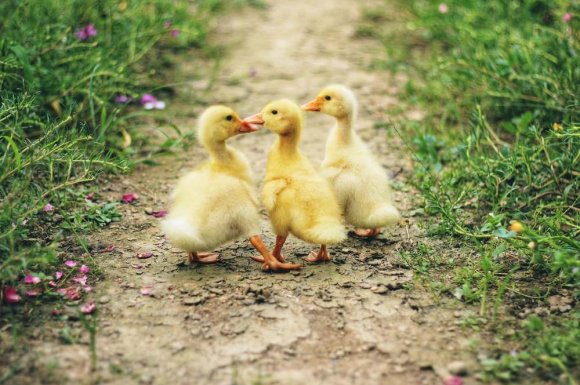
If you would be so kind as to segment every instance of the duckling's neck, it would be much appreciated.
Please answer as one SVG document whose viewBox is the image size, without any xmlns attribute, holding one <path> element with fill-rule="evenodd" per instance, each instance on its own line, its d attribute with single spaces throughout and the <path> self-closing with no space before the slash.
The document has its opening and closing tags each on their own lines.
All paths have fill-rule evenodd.
<svg viewBox="0 0 580 385">
<path fill-rule="evenodd" d="M 282 155 L 292 155 L 298 152 L 298 145 L 300 138 L 300 134 L 298 130 L 293 132 L 287 133 L 282 135 L 278 135 L 277 141 L 276 141 L 275 145 L 278 151 Z"/>
<path fill-rule="evenodd" d="M 354 117 L 353 115 L 346 115 L 336 119 L 337 123 L 335 129 L 335 137 L 339 143 L 347 144 L 351 142 L 355 134 L 353 129 Z"/>
<path fill-rule="evenodd" d="M 221 142 L 216 142 L 205 144 L 210 156 L 210 160 L 212 164 L 230 164 L 232 160 L 233 156 L 232 152 L 230 147 L 226 145 L 225 141 L 219 141 Z"/>
</svg>

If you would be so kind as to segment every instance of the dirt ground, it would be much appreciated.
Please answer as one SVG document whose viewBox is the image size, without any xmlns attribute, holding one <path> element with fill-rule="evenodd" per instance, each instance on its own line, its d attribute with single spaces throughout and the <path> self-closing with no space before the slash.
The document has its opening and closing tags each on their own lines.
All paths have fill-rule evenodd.
<svg viewBox="0 0 580 385">
<path fill-rule="evenodd" d="M 447 366 L 454 361 L 464 361 L 471 375 L 477 368 L 469 349 L 470 341 L 477 338 L 458 327 L 458 320 L 469 310 L 431 295 L 412 282 L 412 271 L 403 268 L 398 251 L 414 248 L 423 236 L 416 223 L 422 219 L 410 216 L 410 226 L 390 229 L 377 240 L 365 241 L 349 237 L 345 243 L 331 248 L 332 263 L 305 266 L 302 271 L 283 274 L 264 273 L 249 257 L 255 252 L 245 239 L 219 248 L 224 262 L 213 266 L 189 266 L 184 253 L 170 246 L 160 231 L 159 222 L 144 211 L 166 208 L 167 196 L 178 177 L 203 160 L 206 153 L 196 144 L 189 152 L 162 161 L 160 167 L 143 166 L 126 178 L 116 179 L 101 190 L 112 197 L 130 191 L 140 194 L 137 204 L 122 206 L 124 219 L 92 237 L 91 242 L 102 247 L 114 245 L 115 251 L 94 254 L 105 278 L 94 286 L 100 318 L 97 346 L 98 359 L 97 382 L 105 384 L 240 384 L 316 385 L 440 384 L 447 375 Z M 315 8 L 309 0 L 271 2 L 267 10 L 249 9 L 222 17 L 216 37 L 228 47 L 217 81 L 205 94 L 206 81 L 192 81 L 181 87 L 176 100 L 167 112 L 176 114 L 179 127 L 194 129 L 200 107 L 193 107 L 188 95 L 204 95 L 201 101 L 207 105 L 218 102 L 233 106 L 243 117 L 259 111 L 267 102 L 284 96 L 305 103 L 324 85 L 340 81 L 356 90 L 361 103 L 359 130 L 395 181 L 403 185 L 411 165 L 401 142 L 388 137 L 383 130 L 373 128 L 374 122 L 385 119 L 384 108 L 396 104 L 401 80 L 392 78 L 385 72 L 372 72 L 367 69 L 372 56 L 383 49 L 375 42 L 353 38 L 360 12 L 368 1 L 318 0 Z M 59 363 L 59 383 L 84 383 L 89 377 L 89 353 L 86 345 L 62 345 L 47 341 L 37 345 L 38 359 Z M 258 182 L 264 174 L 266 153 L 275 137 L 265 130 L 234 139 L 232 144 L 246 153 L 252 163 Z M 310 112 L 302 142 L 303 151 L 317 165 L 323 157 L 325 139 L 333 120 Z M 299 262 L 314 246 L 289 238 L 284 251 L 290 262 Z M 396 203 L 405 216 L 412 210 L 413 196 L 409 189 L 394 191 Z M 265 239 L 270 246 L 274 238 L 264 215 L 263 226 Z M 185 62 L 178 70 L 185 79 L 195 68 Z M 137 259 L 137 253 L 153 252 L 150 259 Z M 477 383 L 472 375 L 465 377 L 465 384 Z"/>
</svg>

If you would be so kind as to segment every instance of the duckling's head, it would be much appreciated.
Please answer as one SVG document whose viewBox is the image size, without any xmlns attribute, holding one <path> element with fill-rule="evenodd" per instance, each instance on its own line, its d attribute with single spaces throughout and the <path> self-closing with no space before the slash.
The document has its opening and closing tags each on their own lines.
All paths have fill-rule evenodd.
<svg viewBox="0 0 580 385">
<path fill-rule="evenodd" d="M 319 111 L 339 119 L 352 118 L 356 115 L 357 103 L 355 95 L 348 87 L 341 85 L 330 85 L 320 91 L 316 98 L 302 106 L 302 109 L 306 111 Z"/>
<path fill-rule="evenodd" d="M 291 100 L 286 99 L 282 99 L 271 102 L 263 108 L 261 112 L 257 114 L 244 119 L 244 121 L 250 124 L 261 124 L 271 131 L 279 135 L 284 136 L 290 135 L 298 132 L 302 129 L 303 119 L 302 112 L 299 106 Z"/>
<path fill-rule="evenodd" d="M 198 130 L 198 137 L 202 144 L 207 145 L 226 141 L 229 138 L 242 133 L 254 132 L 260 128 L 242 120 L 234 110 L 226 106 L 216 105 L 208 108 L 203 112 L 199 119 Z"/>
</svg>

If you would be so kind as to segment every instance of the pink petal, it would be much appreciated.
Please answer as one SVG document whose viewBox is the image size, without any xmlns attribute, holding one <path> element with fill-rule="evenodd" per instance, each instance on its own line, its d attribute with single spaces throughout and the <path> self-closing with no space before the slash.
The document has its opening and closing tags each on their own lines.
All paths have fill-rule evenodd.
<svg viewBox="0 0 580 385">
<path fill-rule="evenodd" d="M 153 253 L 149 251 L 148 251 L 144 253 L 137 254 L 137 258 L 141 259 L 145 259 L 150 258 L 153 256 Z"/>
<path fill-rule="evenodd" d="M 63 276 L 63 272 L 57 271 L 55 274 L 55 276 L 56 280 L 60 280 Z"/>
<path fill-rule="evenodd" d="M 568 12 L 564 14 L 562 18 L 565 23 L 566 21 L 566 23 L 571 21 L 573 17 L 574 16 L 570 13 Z"/>
<path fill-rule="evenodd" d="M 443 382 L 444 385 L 463 385 L 463 380 L 461 377 L 455 376 L 452 376 L 445 378 Z"/>
<path fill-rule="evenodd" d="M 90 270 L 90 268 L 86 265 L 83 264 L 80 268 L 80 272 L 84 274 L 88 273 Z"/>
<path fill-rule="evenodd" d="M 42 290 L 38 288 L 30 290 L 29 290 L 25 292 L 26 296 L 29 297 L 34 297 L 39 296 L 42 292 Z"/>
<path fill-rule="evenodd" d="M 91 192 L 85 196 L 85 200 L 93 201 L 95 194 L 95 192 Z"/>
<path fill-rule="evenodd" d="M 170 33 L 172 37 L 176 38 L 177 37 L 180 35 L 180 30 L 176 29 L 172 29 Z"/>
<path fill-rule="evenodd" d="M 86 285 L 81 288 L 86 292 L 91 292 L 93 290 L 91 286 L 90 285 Z"/>
<path fill-rule="evenodd" d="M 138 199 L 138 195 L 134 193 L 125 193 L 127 194 L 123 194 L 121 200 L 125 203 L 130 203 Z"/>
<path fill-rule="evenodd" d="M 61 315 L 62 314 L 62 310 L 54 308 L 52 311 L 52 315 L 55 316 Z"/>
<path fill-rule="evenodd" d="M 167 104 L 163 101 L 156 101 L 158 102 L 154 103 L 154 108 L 157 109 L 161 110 L 165 109 L 166 105 Z"/>
<path fill-rule="evenodd" d="M 157 98 L 150 94 L 144 94 L 141 99 L 140 102 L 143 106 L 144 105 L 147 103 L 153 103 L 157 102 Z"/>
<path fill-rule="evenodd" d="M 16 303 L 20 302 L 21 298 L 19 294 L 17 292 L 15 288 L 11 287 L 6 287 L 4 290 L 4 298 L 7 303 Z"/>
<path fill-rule="evenodd" d="M 81 294 L 78 288 L 72 287 L 68 287 L 70 288 L 64 289 L 64 294 L 67 299 L 72 300 L 77 300 L 81 298 Z"/>
<path fill-rule="evenodd" d="M 84 29 L 86 34 L 88 37 L 95 36 L 97 35 L 97 31 L 92 23 L 90 23 L 86 25 Z"/>
<path fill-rule="evenodd" d="M 143 252 L 145 253 L 141 253 L 137 254 L 137 258 L 140 259 L 147 259 L 153 256 L 153 253 L 151 252 Z"/>
<path fill-rule="evenodd" d="M 68 267 L 73 267 L 77 265 L 77 263 L 75 261 L 71 260 L 66 260 L 64 264 Z"/>
<path fill-rule="evenodd" d="M 111 252 L 115 250 L 115 246 L 114 245 L 110 245 L 106 247 L 103 252 Z"/>
<path fill-rule="evenodd" d="M 87 281 L 87 276 L 83 274 L 82 275 L 78 275 L 73 278 L 72 281 L 80 284 L 83 286 L 85 286 Z"/>
<path fill-rule="evenodd" d="M 96 309 L 96 305 L 94 301 L 91 301 L 81 306 L 81 310 L 83 314 L 92 314 Z"/>
<path fill-rule="evenodd" d="M 155 211 L 151 212 L 151 215 L 156 218 L 162 218 L 166 216 L 168 212 L 165 210 L 158 210 L 160 211 Z"/>
<path fill-rule="evenodd" d="M 172 21 L 165 21 L 163 24 L 164 28 L 168 28 L 167 29 L 171 27 L 172 25 Z"/>
<path fill-rule="evenodd" d="M 43 207 L 42 211 L 46 213 L 51 212 L 54 210 L 54 206 L 49 203 L 48 203 Z"/>
<path fill-rule="evenodd" d="M 147 285 L 149 286 L 143 286 L 140 291 L 141 294 L 145 296 L 151 296 L 153 293 L 153 286 Z"/>
<path fill-rule="evenodd" d="M 30 275 L 26 275 L 24 278 L 23 282 L 26 284 L 37 284 L 41 282 L 41 280 L 39 277 Z"/>
<path fill-rule="evenodd" d="M 443 14 L 447 13 L 448 11 L 448 7 L 445 3 L 441 3 L 438 8 L 438 11 Z"/>
</svg>

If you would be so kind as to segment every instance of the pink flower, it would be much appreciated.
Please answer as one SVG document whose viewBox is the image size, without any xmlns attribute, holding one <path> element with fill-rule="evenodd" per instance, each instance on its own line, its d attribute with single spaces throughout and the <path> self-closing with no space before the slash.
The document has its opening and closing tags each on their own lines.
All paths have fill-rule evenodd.
<svg viewBox="0 0 580 385">
<path fill-rule="evenodd" d="M 147 259 L 153 256 L 153 253 L 151 252 L 145 252 L 143 253 L 137 254 L 137 258 L 140 259 Z"/>
<path fill-rule="evenodd" d="M 79 289 L 71 286 L 65 289 L 59 289 L 58 292 L 64 295 L 67 299 L 72 300 L 76 300 L 80 299 L 81 295 Z"/>
<path fill-rule="evenodd" d="M 84 41 L 88 40 L 89 37 L 95 36 L 97 35 L 97 31 L 92 23 L 90 23 L 85 26 L 75 31 L 75 35 L 79 40 Z"/>
<path fill-rule="evenodd" d="M 60 280 L 63 276 L 63 273 L 59 271 L 58 270 L 55 274 L 55 275 L 56 280 Z"/>
<path fill-rule="evenodd" d="M 68 267 L 72 267 L 71 268 L 76 266 L 78 264 L 74 261 L 72 260 L 68 260 L 64 262 L 64 265 Z"/>
<path fill-rule="evenodd" d="M 172 29 L 170 33 L 173 38 L 177 38 L 180 34 L 180 30 L 178 29 Z"/>
<path fill-rule="evenodd" d="M 88 273 L 90 270 L 90 268 L 86 265 L 83 264 L 80 268 L 80 272 L 84 274 Z"/>
<path fill-rule="evenodd" d="M 85 286 L 88 278 L 86 275 L 82 274 L 83 275 L 78 275 L 73 278 L 72 281 L 80 284 L 83 286 Z"/>
<path fill-rule="evenodd" d="M 115 97 L 114 101 L 118 104 L 125 104 L 129 103 L 132 99 L 132 98 L 126 95 L 119 95 Z"/>
<path fill-rule="evenodd" d="M 15 288 L 11 287 L 6 287 L 4 290 L 4 298 L 7 303 L 16 303 L 20 302 L 21 298 L 19 294 L 17 292 Z"/>
<path fill-rule="evenodd" d="M 38 288 L 34 288 L 36 289 L 29 290 L 25 292 L 26 296 L 29 297 L 36 297 L 42 294 L 42 290 Z"/>
<path fill-rule="evenodd" d="M 171 21 L 167 20 L 169 21 L 164 21 L 163 25 L 165 29 L 166 28 L 167 29 L 171 27 L 172 25 L 172 21 Z"/>
<path fill-rule="evenodd" d="M 446 14 L 448 11 L 448 6 L 444 3 L 440 3 L 438 7 L 438 11 L 442 14 Z"/>
<path fill-rule="evenodd" d="M 49 203 L 48 203 L 43 207 L 42 211 L 46 213 L 51 212 L 54 210 L 54 206 Z"/>
<path fill-rule="evenodd" d="M 48 282 L 48 286 L 52 287 L 56 287 L 58 285 L 53 281 L 52 280 Z"/>
<path fill-rule="evenodd" d="M 41 280 L 39 277 L 30 275 L 26 275 L 24 278 L 23 282 L 26 284 L 37 284 L 41 282 Z"/>
<path fill-rule="evenodd" d="M 567 12 L 562 16 L 562 20 L 567 23 L 571 21 L 573 17 L 573 15 L 571 13 Z"/>
<path fill-rule="evenodd" d="M 138 199 L 138 195 L 134 193 L 125 193 L 127 194 L 123 194 L 121 199 L 123 203 L 130 203 Z"/>
<path fill-rule="evenodd" d="M 463 385 L 463 380 L 461 377 L 455 376 L 452 376 L 445 378 L 443 382 L 444 385 Z"/>
<path fill-rule="evenodd" d="M 146 110 L 157 109 L 164 109 L 165 107 L 165 102 L 161 101 L 160 102 L 157 98 L 150 94 L 144 94 L 141 99 L 140 102 Z"/>
<path fill-rule="evenodd" d="M 96 305 L 94 301 L 91 301 L 81 306 L 81 312 L 84 314 L 92 314 L 96 309 Z"/>
<path fill-rule="evenodd" d="M 145 296 L 151 296 L 153 293 L 153 286 L 149 285 L 147 286 L 143 286 L 140 291 L 141 294 Z"/>
<path fill-rule="evenodd" d="M 151 212 L 151 215 L 156 218 L 162 218 L 166 216 L 167 215 L 167 211 L 165 210 L 158 210 L 160 211 L 155 211 Z"/>
</svg>

